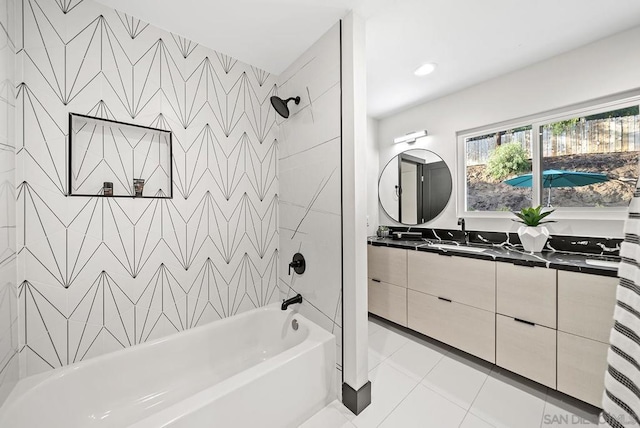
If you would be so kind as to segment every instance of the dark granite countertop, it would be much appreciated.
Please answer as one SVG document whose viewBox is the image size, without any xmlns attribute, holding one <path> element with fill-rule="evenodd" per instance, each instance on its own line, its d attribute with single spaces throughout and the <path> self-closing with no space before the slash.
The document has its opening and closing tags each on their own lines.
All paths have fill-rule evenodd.
<svg viewBox="0 0 640 428">
<path fill-rule="evenodd" d="M 368 245 L 385 246 L 413 250 L 430 252 L 443 255 L 452 255 L 477 259 L 490 260 L 534 267 L 541 267 L 613 277 L 617 276 L 618 267 L 610 264 L 621 261 L 619 257 L 557 251 L 544 251 L 540 253 L 528 253 L 514 245 L 507 243 L 497 245 L 465 244 L 452 241 L 441 241 L 424 238 L 418 241 L 408 240 L 396 240 L 389 238 L 368 237 Z M 464 251 L 465 246 L 471 249 L 485 249 L 481 252 L 474 252 Z M 437 245 L 459 246 L 460 250 L 453 248 L 438 248 Z M 605 265 L 596 265 L 600 263 Z"/>
</svg>

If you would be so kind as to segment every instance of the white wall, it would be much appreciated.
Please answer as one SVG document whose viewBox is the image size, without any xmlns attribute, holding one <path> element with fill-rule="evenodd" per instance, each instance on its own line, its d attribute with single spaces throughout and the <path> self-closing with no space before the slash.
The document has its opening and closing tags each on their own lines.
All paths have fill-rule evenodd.
<svg viewBox="0 0 640 428">
<path fill-rule="evenodd" d="M 378 224 L 378 177 L 379 152 L 378 147 L 378 120 L 371 118 L 367 118 L 366 160 L 367 182 L 367 216 L 368 220 L 367 227 L 368 236 L 375 235 Z"/>
<path fill-rule="evenodd" d="M 0 406 L 19 378 L 18 350 L 18 320 L 16 274 L 16 221 L 15 138 L 15 29 L 15 0 L 6 0 L 0 8 L 0 178 Z"/>
<path fill-rule="evenodd" d="M 640 87 L 640 55 L 637 55 L 640 31 L 638 27 L 500 77 L 380 120 L 378 137 L 379 157 L 379 172 L 394 155 L 410 148 L 426 148 L 440 155 L 452 171 L 454 193 L 444 213 L 425 227 L 456 228 L 456 192 L 458 188 L 456 150 L 456 132 L 492 124 L 574 104 Z M 551 228 L 555 233 L 611 237 L 622 237 L 623 222 L 619 220 L 577 220 L 557 223 Z M 515 224 L 508 219 L 490 219 L 468 218 L 467 229 L 504 231 L 517 229 Z M 420 129 L 428 129 L 429 135 L 410 146 L 406 144 L 393 144 L 393 138 Z M 395 224 L 385 215 L 383 210 L 379 209 L 379 224 Z M 370 188 L 376 188 L 370 179 Z"/>
</svg>

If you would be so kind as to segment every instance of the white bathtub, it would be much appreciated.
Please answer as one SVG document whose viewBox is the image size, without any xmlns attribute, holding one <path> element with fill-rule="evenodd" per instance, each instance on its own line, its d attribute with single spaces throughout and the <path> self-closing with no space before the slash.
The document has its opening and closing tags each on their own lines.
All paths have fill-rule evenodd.
<svg viewBox="0 0 640 428">
<path fill-rule="evenodd" d="M 335 353 L 335 337 L 291 310 L 281 311 L 278 305 L 271 305 L 147 343 L 24 379 L 16 387 L 0 410 L 0 428 L 15 428 L 132 427 L 139 428 L 182 427 L 243 427 L 296 427 L 336 398 Z M 292 326 L 294 318 L 300 327 L 295 332 Z"/>
</svg>

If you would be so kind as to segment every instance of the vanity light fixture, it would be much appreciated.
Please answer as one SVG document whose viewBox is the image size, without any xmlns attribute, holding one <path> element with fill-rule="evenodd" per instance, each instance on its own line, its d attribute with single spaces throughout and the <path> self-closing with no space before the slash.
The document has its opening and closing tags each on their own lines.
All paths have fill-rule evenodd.
<svg viewBox="0 0 640 428">
<path fill-rule="evenodd" d="M 417 76 L 425 76 L 432 73 L 436 68 L 436 64 L 434 63 L 426 63 L 418 67 L 413 73 Z"/>
<path fill-rule="evenodd" d="M 402 143 L 415 143 L 415 141 L 419 138 L 421 138 L 427 136 L 427 130 L 420 130 L 422 131 L 417 131 L 409 133 L 403 136 L 395 138 L 394 141 L 395 144 Z"/>
</svg>

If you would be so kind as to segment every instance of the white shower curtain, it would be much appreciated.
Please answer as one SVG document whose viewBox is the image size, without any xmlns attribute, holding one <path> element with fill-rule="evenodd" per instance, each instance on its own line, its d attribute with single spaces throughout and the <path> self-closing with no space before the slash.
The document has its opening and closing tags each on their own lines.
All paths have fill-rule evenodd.
<svg viewBox="0 0 640 428">
<path fill-rule="evenodd" d="M 640 188 L 637 187 L 629 207 L 629 215 L 625 225 L 625 238 L 620 251 L 622 259 L 619 270 L 620 281 L 617 290 L 617 302 L 614 315 L 615 323 L 610 336 L 610 347 L 608 353 L 608 366 L 605 378 L 605 392 L 603 396 L 603 410 L 600 420 L 600 426 L 614 428 L 640 426 Z"/>
</svg>

